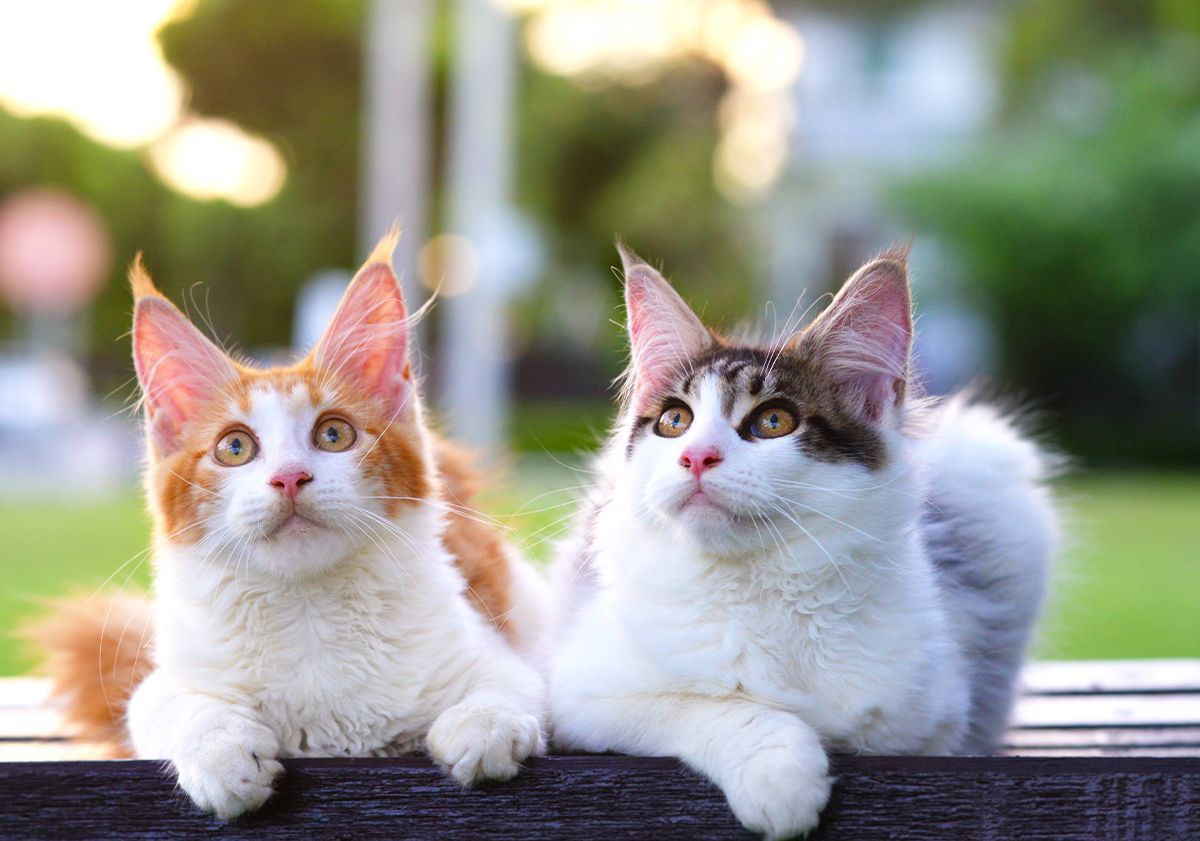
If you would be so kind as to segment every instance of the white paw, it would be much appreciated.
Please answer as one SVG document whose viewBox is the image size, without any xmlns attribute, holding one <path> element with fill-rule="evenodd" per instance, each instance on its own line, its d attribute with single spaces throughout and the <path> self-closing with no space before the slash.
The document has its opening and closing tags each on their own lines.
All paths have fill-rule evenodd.
<svg viewBox="0 0 1200 841">
<path fill-rule="evenodd" d="M 818 826 L 821 813 L 829 798 L 832 784 L 828 774 L 828 760 L 823 750 L 815 740 L 784 731 L 772 740 L 759 745 L 726 774 L 725 794 L 736 817 L 748 829 L 771 839 L 787 839 L 805 834 Z"/>
<path fill-rule="evenodd" d="M 269 728 L 245 715 L 234 712 L 222 717 L 219 724 L 199 732 L 190 752 L 174 760 L 180 787 L 190 796 L 196 806 L 222 820 L 228 820 L 260 807 L 272 793 L 272 783 L 283 769 L 276 757 L 279 751 L 279 739 Z"/>
<path fill-rule="evenodd" d="M 521 763 L 530 756 L 542 752 L 542 733 L 537 717 L 463 703 L 449 708 L 436 719 L 426 738 L 426 746 L 433 759 L 464 786 L 471 786 L 483 780 L 508 780 L 518 772 Z"/>
</svg>

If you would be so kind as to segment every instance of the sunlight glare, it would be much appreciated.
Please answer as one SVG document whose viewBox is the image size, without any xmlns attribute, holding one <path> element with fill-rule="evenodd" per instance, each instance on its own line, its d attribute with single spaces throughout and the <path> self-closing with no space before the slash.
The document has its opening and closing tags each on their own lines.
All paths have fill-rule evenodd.
<svg viewBox="0 0 1200 841">
<path fill-rule="evenodd" d="M 177 12 L 177 0 L 124 0 L 118 3 L 79 2 L 75 0 L 41 0 L 22 3 L 5 13 L 0 32 L 0 105 L 21 116 L 51 115 L 66 118 L 96 140 L 118 147 L 136 147 L 161 134 L 178 119 L 184 104 L 184 87 L 177 75 L 165 65 L 154 33 Z"/>
<path fill-rule="evenodd" d="M 284 183 L 286 172 L 284 161 L 273 145 L 262 139 L 247 134 L 234 124 L 223 120 L 193 119 L 181 124 L 149 147 L 149 157 L 160 178 L 176 190 L 201 199 L 222 199 L 241 206 L 251 206 L 267 202 L 278 193 Z"/>
<path fill-rule="evenodd" d="M 720 106 L 721 135 L 713 162 L 716 185 L 729 200 L 744 204 L 764 195 L 784 173 L 793 118 L 789 93 L 801 71 L 805 44 L 794 27 L 776 16 L 771 6 L 762 0 L 495 0 L 529 14 L 525 35 L 526 48 L 533 63 L 551 73 L 576 78 L 586 86 L 599 80 L 636 85 L 655 79 L 672 65 L 690 57 L 700 57 L 720 67 L 729 86 Z"/>
</svg>

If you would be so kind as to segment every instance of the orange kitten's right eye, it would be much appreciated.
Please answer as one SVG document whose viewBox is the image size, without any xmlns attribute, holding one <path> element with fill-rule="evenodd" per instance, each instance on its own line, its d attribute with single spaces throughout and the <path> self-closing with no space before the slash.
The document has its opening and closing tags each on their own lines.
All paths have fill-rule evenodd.
<svg viewBox="0 0 1200 841">
<path fill-rule="evenodd" d="M 352 425 L 340 417 L 327 417 L 318 422 L 314 430 L 314 443 L 320 449 L 330 452 L 341 452 L 350 448 L 356 442 L 356 433 Z"/>
<path fill-rule="evenodd" d="M 227 432 L 217 441 L 214 451 L 214 458 L 222 465 L 234 467 L 246 464 L 254 458 L 258 451 L 258 445 L 252 434 L 244 429 L 234 429 Z"/>
</svg>

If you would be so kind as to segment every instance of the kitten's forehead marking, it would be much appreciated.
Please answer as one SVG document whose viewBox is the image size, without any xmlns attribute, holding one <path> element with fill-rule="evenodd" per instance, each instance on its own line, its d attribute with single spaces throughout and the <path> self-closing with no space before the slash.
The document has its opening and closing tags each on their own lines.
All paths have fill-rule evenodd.
<svg viewBox="0 0 1200 841">
<path fill-rule="evenodd" d="M 299 458 L 304 452 L 309 430 L 320 407 L 312 404 L 307 386 L 302 381 L 287 383 L 258 382 L 248 392 L 249 410 L 246 414 L 246 420 L 259 438 L 261 444 L 273 451 L 267 455 L 273 459 L 281 456 Z"/>
<path fill-rule="evenodd" d="M 724 409 L 724 397 L 720 379 L 709 371 L 696 381 L 693 387 L 693 393 L 695 397 L 692 408 L 695 415 L 694 424 L 698 433 L 711 426 L 727 426 L 728 413 Z"/>
<path fill-rule="evenodd" d="M 767 353 L 753 348 L 722 348 L 697 364 L 694 371 L 683 383 L 684 394 L 693 393 L 699 382 L 710 380 L 715 384 L 723 415 L 732 420 L 740 403 L 751 402 L 774 389 L 776 378 L 771 368 L 771 359 Z"/>
</svg>

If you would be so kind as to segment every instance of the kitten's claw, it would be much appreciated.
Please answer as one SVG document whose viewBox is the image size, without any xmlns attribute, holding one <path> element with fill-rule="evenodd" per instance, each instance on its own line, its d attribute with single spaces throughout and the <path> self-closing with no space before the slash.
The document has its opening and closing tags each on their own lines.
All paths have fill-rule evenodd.
<svg viewBox="0 0 1200 841">
<path fill-rule="evenodd" d="M 829 799 L 832 782 L 828 774 L 828 760 L 819 744 L 815 751 L 809 738 L 790 738 L 790 733 L 781 733 L 774 742 L 759 747 L 747 756 L 725 787 L 725 794 L 736 817 L 748 829 L 775 841 L 804 835 L 817 827 L 821 813 Z"/>
<path fill-rule="evenodd" d="M 484 780 L 508 780 L 518 772 L 521 763 L 530 756 L 542 752 L 543 741 L 539 721 L 535 716 L 460 704 L 443 712 L 434 723 L 426 738 L 427 749 L 436 762 L 464 786 L 472 786 Z"/>
<path fill-rule="evenodd" d="M 201 734 L 192 753 L 174 762 L 180 786 L 199 808 L 225 821 L 259 808 L 270 796 L 274 780 L 282 771 L 282 764 L 276 759 L 279 749 L 278 737 L 269 728 L 245 715 L 234 713 L 217 725 Z"/>
</svg>

